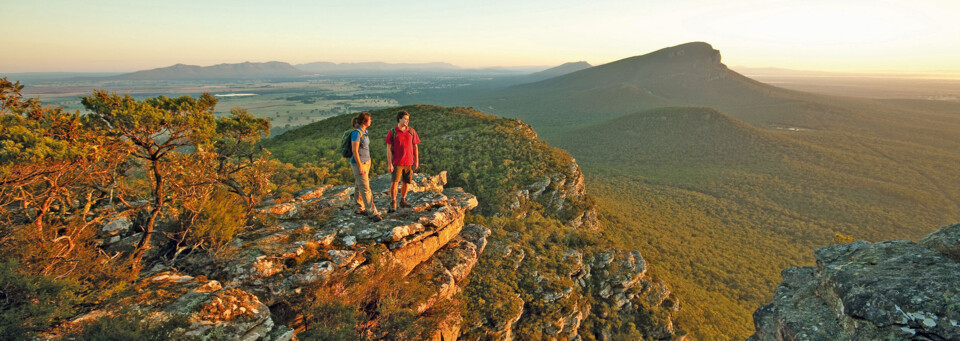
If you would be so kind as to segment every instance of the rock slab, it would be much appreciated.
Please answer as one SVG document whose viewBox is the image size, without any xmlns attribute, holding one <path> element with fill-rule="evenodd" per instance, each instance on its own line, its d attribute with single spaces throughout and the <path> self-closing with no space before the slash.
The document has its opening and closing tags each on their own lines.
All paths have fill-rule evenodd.
<svg viewBox="0 0 960 341">
<path fill-rule="evenodd" d="M 815 250 L 817 262 L 816 267 L 792 267 L 783 271 L 783 281 L 776 289 L 773 302 L 758 309 L 754 314 L 756 333 L 748 340 L 960 340 L 960 263 L 957 256 L 960 252 L 960 224 L 943 227 L 918 243 L 907 241 L 889 241 L 872 244 L 862 241 Z"/>
</svg>

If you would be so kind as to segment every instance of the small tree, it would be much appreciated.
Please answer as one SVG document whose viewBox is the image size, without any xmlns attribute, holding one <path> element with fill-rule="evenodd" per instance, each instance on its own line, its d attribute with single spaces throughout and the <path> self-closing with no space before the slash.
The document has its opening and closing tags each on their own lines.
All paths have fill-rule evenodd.
<svg viewBox="0 0 960 341">
<path fill-rule="evenodd" d="M 270 167 L 266 167 L 269 154 L 259 143 L 261 138 L 269 135 L 270 129 L 270 124 L 268 120 L 263 118 L 256 118 L 243 109 L 235 108 L 231 110 L 231 116 L 219 118 L 216 123 L 216 128 L 218 135 L 214 149 L 217 154 L 217 172 L 219 181 L 228 187 L 230 191 L 243 197 L 248 208 L 252 208 L 267 192 L 269 188 Z"/>
<path fill-rule="evenodd" d="M 138 101 L 127 95 L 122 96 L 110 94 L 103 90 L 98 90 L 88 97 L 84 97 L 81 101 L 86 108 L 93 112 L 92 118 L 99 123 L 104 135 L 115 139 L 129 146 L 132 155 L 147 162 L 148 172 L 152 180 L 153 200 L 149 217 L 144 229 L 144 233 L 131 258 L 135 276 L 138 272 L 143 255 L 149 248 L 156 221 L 172 193 L 171 189 L 178 184 L 173 183 L 171 173 L 178 167 L 178 163 L 187 161 L 184 153 L 190 147 L 201 149 L 208 147 L 215 133 L 214 117 L 213 111 L 217 102 L 216 98 L 206 93 L 197 99 L 186 96 L 170 98 L 164 96 Z"/>
</svg>

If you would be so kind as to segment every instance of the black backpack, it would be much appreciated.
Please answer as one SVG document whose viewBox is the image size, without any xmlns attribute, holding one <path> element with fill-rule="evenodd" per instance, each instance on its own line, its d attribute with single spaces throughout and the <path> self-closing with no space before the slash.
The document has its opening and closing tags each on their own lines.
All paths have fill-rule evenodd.
<svg viewBox="0 0 960 341">
<path fill-rule="evenodd" d="M 361 134 L 360 138 L 362 141 L 363 135 L 362 137 L 363 132 L 356 128 L 351 129 L 344 132 L 341 138 L 340 153 L 345 158 L 349 158 L 353 157 L 353 153 L 352 149 L 350 136 L 353 131 L 357 131 Z"/>
</svg>

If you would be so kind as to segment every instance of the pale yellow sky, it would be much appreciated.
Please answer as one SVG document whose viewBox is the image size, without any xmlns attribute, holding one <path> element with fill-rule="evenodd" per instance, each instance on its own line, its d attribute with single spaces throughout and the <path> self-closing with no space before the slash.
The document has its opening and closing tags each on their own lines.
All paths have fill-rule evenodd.
<svg viewBox="0 0 960 341">
<path fill-rule="evenodd" d="M 721 51 L 726 65 L 852 72 L 923 72 L 960 71 L 960 1 L 926 0 L 804 0 L 657 1 L 583 0 L 523 1 L 492 0 L 483 2 L 447 0 L 413 1 L 284 1 L 269 3 L 262 1 L 26 1 L 0 0 L 0 20 L 8 30 L 0 39 L 0 73 L 64 71 L 122 72 L 156 68 L 181 63 L 204 66 L 221 63 L 282 61 L 294 64 L 320 61 L 341 62 L 381 61 L 394 63 L 447 62 L 463 67 L 550 65 L 582 60 L 597 65 L 691 41 L 706 41 Z"/>
</svg>

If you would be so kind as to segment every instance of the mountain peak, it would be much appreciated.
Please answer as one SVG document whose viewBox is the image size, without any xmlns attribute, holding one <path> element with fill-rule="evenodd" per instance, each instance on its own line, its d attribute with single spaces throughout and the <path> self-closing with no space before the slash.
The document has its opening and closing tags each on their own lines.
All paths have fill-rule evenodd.
<svg viewBox="0 0 960 341">
<path fill-rule="evenodd" d="M 646 55 L 636 57 L 628 58 L 629 59 L 648 56 L 649 57 L 663 61 L 682 62 L 687 63 L 689 62 L 718 65 L 722 65 L 720 51 L 715 49 L 709 44 L 705 42 L 691 42 L 683 44 L 665 48 L 655 51 Z"/>
</svg>

